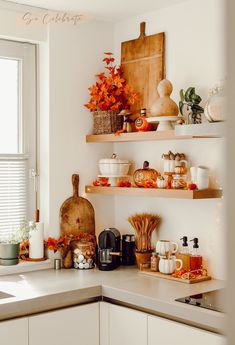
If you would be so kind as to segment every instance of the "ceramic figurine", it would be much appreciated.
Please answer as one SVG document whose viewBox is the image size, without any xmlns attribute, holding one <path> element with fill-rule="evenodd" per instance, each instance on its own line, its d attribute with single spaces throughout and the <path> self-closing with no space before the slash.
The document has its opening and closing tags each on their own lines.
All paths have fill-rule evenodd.
<svg viewBox="0 0 235 345">
<path fill-rule="evenodd" d="M 179 110 L 177 104 L 170 98 L 171 92 L 172 94 L 173 88 L 172 83 L 168 80 L 167 79 L 163 79 L 158 85 L 157 89 L 159 96 L 159 98 L 154 101 L 150 110 L 151 116 L 177 116 L 179 112 Z"/>
</svg>

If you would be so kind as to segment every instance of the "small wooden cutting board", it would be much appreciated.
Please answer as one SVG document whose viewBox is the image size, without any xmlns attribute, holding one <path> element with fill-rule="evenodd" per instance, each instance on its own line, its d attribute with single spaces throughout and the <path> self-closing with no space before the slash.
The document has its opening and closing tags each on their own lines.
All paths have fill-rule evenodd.
<svg viewBox="0 0 235 345">
<path fill-rule="evenodd" d="M 148 111 L 154 101 L 158 96 L 157 91 L 157 85 L 164 77 L 165 72 L 164 55 L 164 32 L 148 36 L 145 33 L 145 27 L 146 23 L 142 22 L 140 25 L 140 34 L 139 38 L 125 42 L 122 42 L 121 47 L 121 66 L 124 73 L 124 76 L 128 83 L 133 87 L 135 91 L 139 93 L 139 101 L 130 109 L 134 113 L 138 112 L 142 108 L 146 108 Z"/>
<path fill-rule="evenodd" d="M 91 233 L 95 235 L 95 220 L 94 209 L 91 203 L 86 199 L 82 197 L 79 197 L 78 191 L 79 185 L 79 175 L 75 173 L 72 177 L 73 192 L 73 196 L 67 199 L 62 205 L 60 209 L 60 231 L 61 235 L 77 235 L 81 232 Z"/>
</svg>

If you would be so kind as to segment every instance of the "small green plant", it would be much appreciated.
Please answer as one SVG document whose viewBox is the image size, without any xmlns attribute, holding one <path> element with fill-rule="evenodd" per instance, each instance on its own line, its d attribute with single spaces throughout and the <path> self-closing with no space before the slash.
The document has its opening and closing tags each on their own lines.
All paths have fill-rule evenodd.
<svg viewBox="0 0 235 345">
<path fill-rule="evenodd" d="M 24 220 L 20 225 L 20 226 L 15 229 L 8 238 L 6 238 L 3 240 L 1 240 L 1 243 L 4 243 L 15 244 L 27 241 L 30 237 L 30 232 L 36 230 L 36 225 L 34 221 L 28 221 Z"/>
<path fill-rule="evenodd" d="M 184 111 L 186 105 L 186 110 L 189 112 L 188 117 L 192 119 L 187 122 L 190 123 L 201 123 L 201 114 L 204 113 L 204 109 L 198 104 L 200 104 L 202 100 L 200 96 L 195 92 L 195 88 L 193 87 L 189 87 L 186 91 L 182 89 L 180 91 L 180 96 L 179 107 L 181 115 L 185 116 L 185 112 Z"/>
</svg>

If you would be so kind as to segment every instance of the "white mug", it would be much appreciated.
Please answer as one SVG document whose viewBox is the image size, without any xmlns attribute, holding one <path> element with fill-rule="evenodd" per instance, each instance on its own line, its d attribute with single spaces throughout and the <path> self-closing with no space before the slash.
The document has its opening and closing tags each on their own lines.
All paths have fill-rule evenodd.
<svg viewBox="0 0 235 345">
<path fill-rule="evenodd" d="M 165 256 L 167 252 L 171 252 L 172 254 L 176 253 L 178 249 L 178 245 L 177 243 L 166 240 L 158 240 L 156 244 L 156 252 L 159 253 L 160 256 Z"/>
<path fill-rule="evenodd" d="M 202 166 L 198 166 L 197 171 L 197 186 L 199 190 L 203 189 L 207 189 L 209 186 L 209 169 L 206 167 Z"/>
<path fill-rule="evenodd" d="M 209 168 L 208 168 L 204 166 L 200 166 L 196 167 L 192 167 L 190 168 L 191 178 L 192 182 L 196 184 L 199 190 L 206 189 L 209 187 Z"/>
<path fill-rule="evenodd" d="M 191 167 L 190 169 L 191 179 L 192 183 L 197 184 L 197 167 Z"/>
<path fill-rule="evenodd" d="M 183 266 L 183 261 L 180 259 L 176 259 L 175 256 L 171 256 L 169 259 L 161 257 L 159 263 L 159 271 L 164 274 L 171 274 L 175 272 L 175 270 L 181 270 Z M 177 268 L 177 263 L 179 263 L 179 265 Z"/>
</svg>

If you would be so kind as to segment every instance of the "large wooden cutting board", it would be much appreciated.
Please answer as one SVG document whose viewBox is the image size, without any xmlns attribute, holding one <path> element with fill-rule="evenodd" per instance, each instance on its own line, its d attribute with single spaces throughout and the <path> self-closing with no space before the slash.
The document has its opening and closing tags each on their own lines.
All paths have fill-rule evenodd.
<svg viewBox="0 0 235 345">
<path fill-rule="evenodd" d="M 142 108 L 149 110 L 154 100 L 158 97 L 157 90 L 158 83 L 163 79 L 165 74 L 164 53 L 164 32 L 148 36 L 145 35 L 145 22 L 140 23 L 140 34 L 139 38 L 125 42 L 122 42 L 121 47 L 121 66 L 123 70 L 125 79 L 139 94 L 139 101 L 131 108 L 132 112 L 137 113 Z"/>
<path fill-rule="evenodd" d="M 72 176 L 73 192 L 73 196 L 67 199 L 62 205 L 60 209 L 60 229 L 61 235 L 77 235 L 81 232 L 85 232 L 95 234 L 95 222 L 94 209 L 90 202 L 86 199 L 82 197 L 79 197 L 78 191 L 79 185 L 79 175 L 75 174 Z"/>
</svg>

